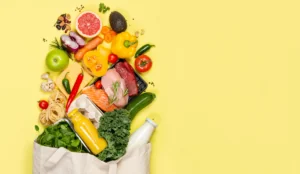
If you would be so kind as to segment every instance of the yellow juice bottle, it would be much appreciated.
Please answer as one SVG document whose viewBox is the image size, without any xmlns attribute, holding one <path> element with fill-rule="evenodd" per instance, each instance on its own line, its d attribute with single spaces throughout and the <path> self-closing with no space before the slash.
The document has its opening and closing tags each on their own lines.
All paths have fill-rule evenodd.
<svg viewBox="0 0 300 174">
<path fill-rule="evenodd" d="M 68 115 L 68 116 L 70 120 L 73 124 L 75 130 L 80 137 L 93 154 L 96 155 L 100 153 L 102 151 L 107 147 L 107 143 L 104 138 L 100 137 L 99 137 L 97 129 L 94 126 L 90 120 L 81 114 L 78 110 L 79 109 L 73 109 Z"/>
</svg>

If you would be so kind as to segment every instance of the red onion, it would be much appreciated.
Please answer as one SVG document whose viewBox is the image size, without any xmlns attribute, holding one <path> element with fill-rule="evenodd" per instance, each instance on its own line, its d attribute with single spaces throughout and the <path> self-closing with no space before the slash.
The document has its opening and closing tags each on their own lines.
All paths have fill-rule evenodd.
<svg viewBox="0 0 300 174">
<path fill-rule="evenodd" d="M 75 41 L 76 41 L 76 42 L 79 46 L 81 49 L 84 45 L 85 47 L 85 40 L 77 34 L 75 33 L 77 32 L 70 31 L 69 35 L 70 35 L 71 38 Z"/>
<path fill-rule="evenodd" d="M 61 38 L 62 44 L 67 48 L 69 52 L 74 53 L 76 53 L 79 48 L 79 45 L 74 41 L 67 35 L 62 35 Z"/>
</svg>

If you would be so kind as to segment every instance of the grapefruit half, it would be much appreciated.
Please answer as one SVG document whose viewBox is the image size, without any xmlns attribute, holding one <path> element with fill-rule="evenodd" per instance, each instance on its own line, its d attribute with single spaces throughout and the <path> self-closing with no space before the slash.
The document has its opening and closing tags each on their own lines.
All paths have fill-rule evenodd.
<svg viewBox="0 0 300 174">
<path fill-rule="evenodd" d="M 102 22 L 99 16 L 95 13 L 90 11 L 87 11 L 82 13 L 77 17 L 76 22 L 76 29 L 78 33 L 82 36 L 86 38 L 92 38 L 98 35 L 99 35 L 100 32 L 102 28 Z"/>
</svg>

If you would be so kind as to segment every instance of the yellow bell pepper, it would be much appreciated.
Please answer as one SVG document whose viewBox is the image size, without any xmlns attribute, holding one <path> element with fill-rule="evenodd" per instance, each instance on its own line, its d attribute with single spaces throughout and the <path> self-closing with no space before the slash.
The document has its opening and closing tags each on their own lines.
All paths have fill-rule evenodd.
<svg viewBox="0 0 300 174">
<path fill-rule="evenodd" d="M 116 54 L 119 58 L 123 59 L 130 58 L 135 54 L 138 43 L 137 38 L 129 33 L 127 32 L 123 32 L 119 34 L 113 39 L 111 47 L 112 53 Z"/>
<path fill-rule="evenodd" d="M 84 66 L 90 74 L 94 76 L 99 77 L 103 76 L 107 71 L 108 67 L 108 57 L 110 53 L 110 50 L 100 45 L 100 46 L 97 47 L 97 50 L 90 51 L 85 54 L 83 60 L 83 64 Z"/>
</svg>

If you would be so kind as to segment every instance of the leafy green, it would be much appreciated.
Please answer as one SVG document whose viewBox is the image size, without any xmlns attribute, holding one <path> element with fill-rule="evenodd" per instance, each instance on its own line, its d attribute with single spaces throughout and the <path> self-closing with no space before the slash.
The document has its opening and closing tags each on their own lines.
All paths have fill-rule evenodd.
<svg viewBox="0 0 300 174">
<path fill-rule="evenodd" d="M 39 131 L 39 126 L 37 125 L 35 125 L 35 130 L 38 131 Z"/>
<path fill-rule="evenodd" d="M 81 142 L 80 141 L 76 136 L 75 134 L 66 122 L 61 122 L 56 125 L 53 125 L 46 128 L 42 134 L 38 136 L 37 140 L 37 144 L 38 143 L 44 146 L 59 148 L 59 147 L 63 147 L 73 152 L 86 152 L 86 151 L 82 146 Z"/>
<path fill-rule="evenodd" d="M 68 51 L 67 48 L 62 45 L 60 41 L 56 38 L 55 37 L 54 41 L 51 42 L 50 47 L 55 49 L 59 49 L 63 51 L 67 54 L 69 58 L 73 60 L 71 55 Z"/>
<path fill-rule="evenodd" d="M 100 3 L 99 6 L 99 12 L 103 12 L 103 14 L 104 14 L 111 9 L 109 8 L 111 7 L 106 6 L 104 3 Z"/>
<path fill-rule="evenodd" d="M 71 146 L 74 147 L 78 147 L 80 145 L 80 141 L 78 139 L 76 140 L 72 140 L 71 142 Z"/>
<path fill-rule="evenodd" d="M 108 162 L 106 161 L 116 160 L 122 156 L 126 153 L 126 148 L 128 144 L 130 132 L 130 125 L 131 121 L 129 118 L 129 113 L 127 110 L 123 109 L 118 109 L 120 110 L 115 110 L 111 112 L 106 112 L 100 119 L 100 125 L 98 129 L 99 135 L 105 139 L 107 141 L 108 145 L 98 156 L 99 159 L 103 161 Z"/>
</svg>

